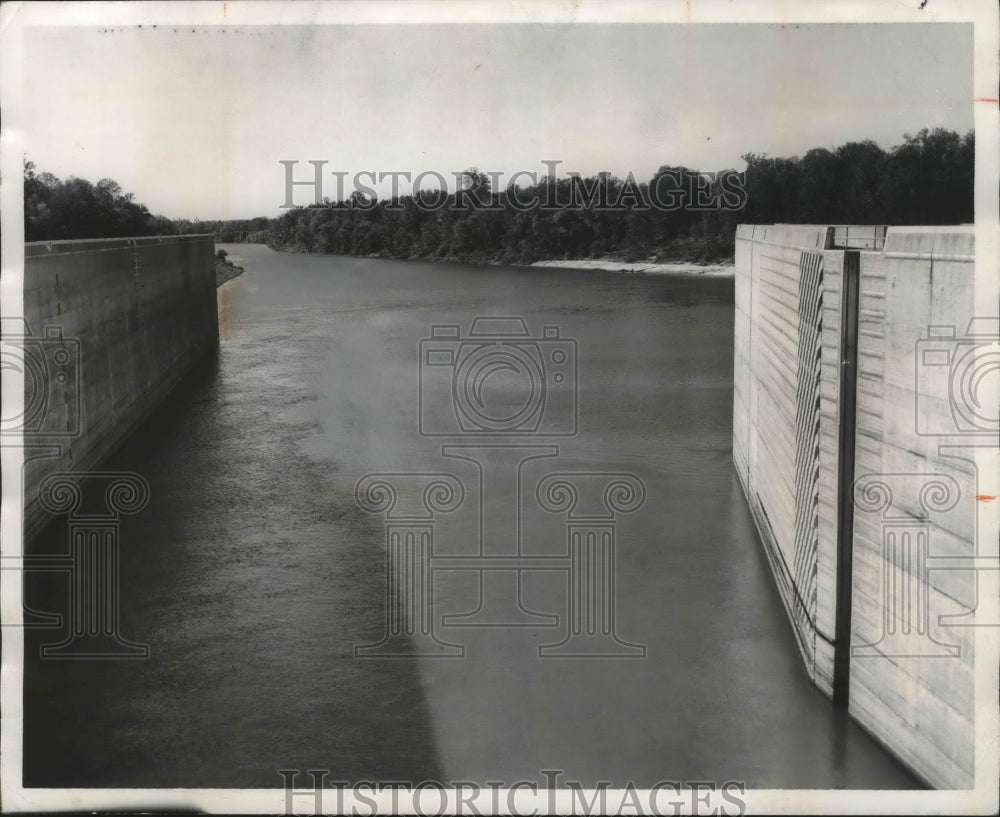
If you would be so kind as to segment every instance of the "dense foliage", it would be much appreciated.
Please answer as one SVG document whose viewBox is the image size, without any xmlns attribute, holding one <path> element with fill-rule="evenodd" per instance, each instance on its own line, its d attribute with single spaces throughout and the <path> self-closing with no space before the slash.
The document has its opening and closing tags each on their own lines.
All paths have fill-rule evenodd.
<svg viewBox="0 0 1000 817">
<path fill-rule="evenodd" d="M 903 143 L 886 152 L 872 141 L 850 142 L 834 150 L 812 149 L 801 158 L 777 159 L 749 154 L 743 157 L 747 162 L 748 203 L 743 220 L 748 223 L 773 223 L 778 222 L 919 225 L 971 223 L 974 219 L 974 137 L 971 131 L 964 136 L 942 129 L 924 130 L 913 136 L 905 135 Z"/>
<path fill-rule="evenodd" d="M 24 174 L 25 240 L 30 241 L 171 234 L 177 232 L 173 222 L 167 218 L 151 215 L 145 206 L 134 201 L 133 194 L 124 192 L 115 181 L 105 178 L 96 184 L 74 177 L 62 180 L 47 172 L 36 174 L 34 163 L 25 162 Z"/>
<path fill-rule="evenodd" d="M 473 199 L 452 192 L 442 207 L 433 208 L 434 193 L 427 193 L 423 202 L 410 196 L 373 202 L 350 201 L 290 210 L 268 226 L 268 243 L 274 247 L 318 252 L 527 263 L 542 259 L 573 259 L 612 255 L 631 260 L 656 256 L 663 258 L 690 257 L 708 259 L 731 254 L 730 240 L 741 213 L 721 210 L 713 204 L 700 210 L 683 204 L 670 212 L 642 204 L 650 196 L 650 183 L 637 183 L 607 175 L 586 179 L 546 179 L 517 191 L 491 191 L 481 178 Z M 661 187 L 663 201 L 685 199 L 697 180 L 684 168 L 662 168 L 662 174 L 674 173 Z M 719 198 L 719 183 L 708 182 L 702 189 L 706 202 Z M 477 170 L 466 172 L 466 183 L 476 184 Z M 538 203 L 527 209 L 518 202 Z"/>
<path fill-rule="evenodd" d="M 663 166 L 647 183 L 603 173 L 593 178 L 542 179 L 534 186 L 492 191 L 489 177 L 473 168 L 465 173 L 467 192 L 438 199 L 433 192 L 380 200 L 355 192 L 348 200 L 294 208 L 275 218 L 195 222 L 153 216 L 108 178 L 94 185 L 76 178 L 60 181 L 46 172 L 36 176 L 32 163 L 25 165 L 26 240 L 213 232 L 220 241 L 266 243 L 275 248 L 313 252 L 527 263 L 535 260 L 610 256 L 624 259 L 713 260 L 731 257 L 737 223 L 949 224 L 973 221 L 974 135 L 924 129 L 887 152 L 871 141 L 847 143 L 834 150 L 816 148 L 800 157 L 782 159 L 748 153 L 740 196 L 718 176 L 712 180 L 684 167 Z M 524 201 L 548 205 L 524 207 Z M 664 209 L 664 199 L 678 205 Z"/>
<path fill-rule="evenodd" d="M 538 207 L 522 213 L 507 191 L 492 192 L 474 170 L 466 173 L 488 207 L 457 210 L 450 205 L 432 213 L 409 197 L 354 206 L 348 201 L 290 210 L 267 225 L 267 243 L 276 248 L 316 252 L 512 262 L 613 256 L 627 260 L 646 259 L 707 261 L 732 257 L 736 224 L 788 222 L 909 225 L 970 223 L 974 218 L 974 137 L 938 129 L 904 137 L 903 143 L 887 151 L 870 141 L 847 143 L 834 150 L 815 148 L 801 157 L 784 159 L 745 154 L 744 198 L 739 209 L 699 209 L 691 196 L 679 210 L 622 206 L 602 210 L 598 202 L 587 207 L 584 196 L 577 195 L 574 205 L 555 209 Z M 560 179 L 522 190 L 520 200 L 572 201 L 574 180 Z M 641 189 L 647 193 L 664 173 L 681 179 L 680 188 L 690 190 L 687 180 L 697 172 L 665 165 Z M 606 182 L 609 201 L 616 201 L 627 181 L 608 176 L 583 181 L 585 186 Z M 723 201 L 710 184 L 706 200 Z"/>
</svg>

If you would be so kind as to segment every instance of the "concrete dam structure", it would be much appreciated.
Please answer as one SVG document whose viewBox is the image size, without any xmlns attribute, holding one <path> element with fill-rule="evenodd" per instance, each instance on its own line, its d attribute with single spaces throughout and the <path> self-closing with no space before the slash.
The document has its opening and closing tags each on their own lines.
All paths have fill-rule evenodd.
<svg viewBox="0 0 1000 817">
<path fill-rule="evenodd" d="M 27 542 L 53 517 L 39 504 L 39 487 L 47 475 L 59 472 L 81 472 L 97 467 L 142 423 L 198 360 L 218 346 L 218 326 L 213 235 L 38 242 L 25 244 L 23 341 L 25 389 L 24 426 L 24 537 Z M 17 341 L 5 326 L 5 342 Z"/>
<path fill-rule="evenodd" d="M 974 669 L 972 616 L 977 604 L 977 568 L 996 563 L 996 553 L 977 553 L 976 446 L 997 446 L 997 409 L 976 395 L 985 375 L 983 348 L 996 349 L 998 322 L 974 315 L 974 227 L 854 227 L 798 225 L 740 225 L 736 238 L 734 462 L 798 643 L 805 668 L 813 682 L 928 783 L 937 788 L 970 788 L 974 782 Z"/>
</svg>

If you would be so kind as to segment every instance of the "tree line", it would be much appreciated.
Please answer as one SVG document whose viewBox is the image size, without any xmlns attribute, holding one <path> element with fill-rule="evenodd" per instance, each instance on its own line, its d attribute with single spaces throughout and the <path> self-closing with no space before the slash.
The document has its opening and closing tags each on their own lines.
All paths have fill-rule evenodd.
<svg viewBox="0 0 1000 817">
<path fill-rule="evenodd" d="M 968 223 L 974 220 L 974 135 L 926 128 L 887 151 L 871 141 L 850 142 L 832 150 L 817 147 L 800 157 L 780 158 L 746 153 L 746 171 L 706 174 L 684 167 L 664 165 L 647 182 L 602 173 L 590 178 L 543 178 L 530 186 L 493 191 L 489 176 L 473 168 L 465 172 L 464 192 L 421 191 L 413 195 L 380 199 L 355 190 L 347 199 L 296 207 L 275 218 L 194 222 L 153 216 L 108 178 L 94 185 L 74 177 L 63 181 L 25 165 L 26 240 L 213 232 L 220 242 L 264 243 L 279 250 L 479 262 L 530 263 L 537 260 L 612 257 L 624 260 L 711 261 L 732 258 L 736 224 L 787 222 L 910 225 Z"/>
<path fill-rule="evenodd" d="M 144 205 L 135 201 L 133 194 L 124 192 L 118 183 L 108 178 L 102 179 L 95 184 L 83 179 L 72 177 L 62 180 L 47 172 L 38 173 L 33 162 L 24 161 L 24 178 L 25 241 L 31 241 L 175 234 L 177 230 L 171 219 L 152 215 Z"/>
</svg>

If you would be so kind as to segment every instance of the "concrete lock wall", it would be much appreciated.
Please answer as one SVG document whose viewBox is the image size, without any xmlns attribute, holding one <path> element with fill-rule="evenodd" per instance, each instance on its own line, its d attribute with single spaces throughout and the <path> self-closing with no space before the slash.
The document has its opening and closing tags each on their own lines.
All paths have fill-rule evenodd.
<svg viewBox="0 0 1000 817">
<path fill-rule="evenodd" d="M 153 410 L 199 358 L 217 346 L 218 332 L 213 235 L 41 242 L 25 244 L 24 313 L 30 338 L 25 344 L 25 399 L 24 536 L 28 541 L 51 519 L 38 502 L 38 485 L 50 472 L 90 470 L 108 456 Z"/>
<path fill-rule="evenodd" d="M 960 358 L 977 340 L 968 334 L 974 313 L 974 233 L 972 227 L 890 228 L 884 253 L 860 253 L 861 286 L 859 307 L 856 466 L 859 493 L 855 500 L 853 593 L 851 615 L 854 650 L 850 666 L 850 713 L 928 781 L 939 788 L 968 788 L 973 785 L 974 659 L 969 613 L 976 605 L 976 571 L 962 568 L 962 561 L 975 557 L 976 477 L 970 445 L 977 442 L 975 414 L 953 416 L 971 396 L 961 392 L 961 382 L 976 370 Z M 940 621 L 942 615 L 959 616 L 949 622 Z M 995 415 L 996 406 L 982 408 Z M 951 556 L 951 570 L 943 568 Z"/>
<path fill-rule="evenodd" d="M 832 274 L 822 278 L 828 238 L 827 227 L 775 225 L 740 225 L 736 241 L 736 294 L 734 388 L 734 461 L 810 678 L 828 694 L 833 695 L 833 660 L 836 535 L 836 439 L 838 379 L 820 377 L 822 367 L 838 366 L 840 332 L 831 332 L 822 311 L 831 309 L 837 281 Z M 824 547 L 820 549 L 820 513 L 824 515 Z M 826 264 L 832 272 L 838 268 L 836 253 Z"/>
<path fill-rule="evenodd" d="M 947 620 L 957 626 L 941 626 L 939 615 L 961 616 L 975 607 L 975 575 L 973 570 L 934 570 L 935 558 L 968 559 L 975 555 L 975 471 L 960 445 L 976 431 L 975 411 L 954 411 L 956 360 L 975 344 L 968 325 L 973 313 L 973 232 L 971 227 L 891 228 L 791 225 L 742 225 L 737 231 L 734 402 L 734 462 L 811 679 L 930 784 L 945 789 L 973 784 L 973 656 L 968 617 Z"/>
</svg>

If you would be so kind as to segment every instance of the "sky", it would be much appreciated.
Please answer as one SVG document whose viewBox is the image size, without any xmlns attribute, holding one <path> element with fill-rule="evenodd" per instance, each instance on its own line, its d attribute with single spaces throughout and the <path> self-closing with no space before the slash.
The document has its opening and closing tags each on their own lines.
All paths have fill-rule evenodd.
<svg viewBox="0 0 1000 817">
<path fill-rule="evenodd" d="M 960 24 L 578 24 L 191 26 L 88 26 L 28 28 L 25 37 L 25 144 L 39 171 L 88 179 L 113 178 L 153 212 L 175 218 L 214 219 L 280 215 L 285 197 L 285 160 L 296 160 L 295 180 L 311 180 L 310 160 L 326 160 L 325 172 L 346 172 L 348 181 L 359 171 L 452 173 L 471 166 L 502 173 L 504 182 L 519 169 L 544 174 L 543 160 L 559 161 L 557 173 L 608 171 L 646 181 L 664 163 L 706 170 L 745 167 L 742 154 L 800 155 L 811 149 L 869 138 L 887 149 L 923 128 L 943 127 L 963 133 L 973 128 L 972 26 Z M 323 193 L 337 199 L 335 177 L 326 174 Z M 312 200 L 309 188 L 294 190 L 297 205 Z"/>
</svg>

